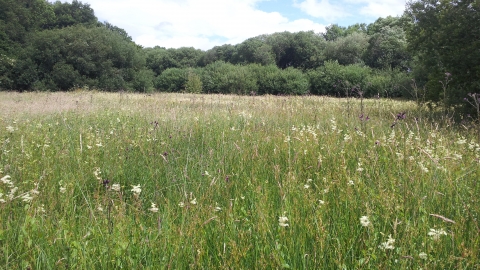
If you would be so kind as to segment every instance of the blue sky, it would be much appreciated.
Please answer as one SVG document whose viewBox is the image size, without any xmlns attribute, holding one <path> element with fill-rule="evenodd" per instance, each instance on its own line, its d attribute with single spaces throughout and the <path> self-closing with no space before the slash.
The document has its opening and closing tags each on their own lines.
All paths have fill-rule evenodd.
<svg viewBox="0 0 480 270">
<path fill-rule="evenodd" d="M 346 26 L 358 23 L 370 23 L 381 17 L 402 15 L 405 5 L 405 0 L 342 0 L 338 1 L 330 0 L 86 0 L 82 3 L 89 3 L 99 20 L 106 21 L 126 30 L 137 44 L 147 47 L 160 46 L 169 48 L 190 47 L 206 50 L 218 45 L 229 44 L 237 44 L 251 37 L 278 32 L 288 31 L 292 32 L 305 31 L 323 32 L 328 25 L 335 24 Z"/>
</svg>

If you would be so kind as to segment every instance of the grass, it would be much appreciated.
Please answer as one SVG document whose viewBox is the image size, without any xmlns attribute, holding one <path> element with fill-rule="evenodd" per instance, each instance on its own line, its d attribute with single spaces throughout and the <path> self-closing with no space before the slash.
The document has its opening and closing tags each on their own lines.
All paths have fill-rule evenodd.
<svg viewBox="0 0 480 270">
<path fill-rule="evenodd" d="M 381 99 L 363 100 L 362 109 L 359 100 L 318 97 L 252 97 L 182 94 L 160 94 L 146 95 L 85 92 L 63 93 L 1 93 L 0 98 L 0 194 L 0 269 L 183 269 L 187 268 L 262 269 L 281 268 L 304 269 L 474 269 L 480 267 L 479 209 L 480 149 L 474 129 L 460 129 L 434 121 L 429 112 L 419 110 L 414 103 Z M 405 119 L 396 115 L 406 111 Z"/>
</svg>

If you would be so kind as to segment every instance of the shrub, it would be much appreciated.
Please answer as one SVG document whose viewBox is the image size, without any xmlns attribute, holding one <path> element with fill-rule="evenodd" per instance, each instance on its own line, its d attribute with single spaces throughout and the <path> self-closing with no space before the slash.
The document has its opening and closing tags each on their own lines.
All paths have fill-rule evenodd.
<svg viewBox="0 0 480 270">
<path fill-rule="evenodd" d="M 178 68 L 169 68 L 162 72 L 155 80 L 154 84 L 156 89 L 160 91 L 173 92 L 181 92 L 184 87 L 187 80 L 187 70 Z"/>
</svg>

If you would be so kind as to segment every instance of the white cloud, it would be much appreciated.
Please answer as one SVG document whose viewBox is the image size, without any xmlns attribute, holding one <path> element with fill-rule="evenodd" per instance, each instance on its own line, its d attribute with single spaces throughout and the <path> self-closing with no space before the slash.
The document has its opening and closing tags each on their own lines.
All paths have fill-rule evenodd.
<svg viewBox="0 0 480 270">
<path fill-rule="evenodd" d="M 256 9 L 255 4 L 263 0 L 134 0 L 86 0 L 94 10 L 97 17 L 126 30 L 136 43 L 148 47 L 158 46 L 176 48 L 186 46 L 207 50 L 217 45 L 240 43 L 248 38 L 263 34 L 286 31 L 295 32 L 313 30 L 318 33 L 324 31 L 324 26 L 307 19 L 291 20 L 276 12 L 266 12 Z"/>
<path fill-rule="evenodd" d="M 406 1 L 404 0 L 347 0 L 352 3 L 365 4 L 367 5 L 360 9 L 360 14 L 364 15 L 379 18 L 377 17 L 397 16 L 401 15 L 405 9 Z"/>
<path fill-rule="evenodd" d="M 306 0 L 302 1 L 294 0 L 294 6 L 298 8 L 307 14 L 314 17 L 323 19 L 330 22 L 338 23 L 339 20 L 350 17 L 359 17 L 359 15 L 375 20 L 380 17 L 394 16 L 401 15 L 405 8 L 406 0 L 345 0 L 341 1 L 319 0 Z"/>
<path fill-rule="evenodd" d="M 348 17 L 350 15 L 344 7 L 339 1 L 333 1 L 337 4 L 331 4 L 329 0 L 306 0 L 299 3 L 295 0 L 294 5 L 302 10 L 302 11 L 311 16 L 324 19 L 324 20 L 331 21 L 344 17 Z"/>
</svg>

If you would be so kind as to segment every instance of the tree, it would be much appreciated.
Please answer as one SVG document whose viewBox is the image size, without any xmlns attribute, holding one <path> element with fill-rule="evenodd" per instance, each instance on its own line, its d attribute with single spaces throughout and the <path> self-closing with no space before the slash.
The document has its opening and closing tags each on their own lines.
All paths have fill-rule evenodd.
<svg viewBox="0 0 480 270">
<path fill-rule="evenodd" d="M 406 71 L 408 68 L 408 63 L 410 59 L 410 55 L 407 49 L 407 43 L 405 33 L 401 27 L 397 26 L 389 27 L 391 26 L 385 26 L 370 36 L 364 58 L 366 64 L 373 68 L 382 69 L 393 69 L 398 68 Z"/>
<path fill-rule="evenodd" d="M 104 27 L 87 28 L 81 25 L 38 32 L 29 39 L 29 46 L 25 49 L 25 55 L 17 62 L 21 63 L 27 59 L 31 60 L 37 71 L 38 85 L 55 89 L 68 90 L 75 85 L 101 88 L 105 90 L 117 90 L 129 88 L 128 82 L 133 81 L 136 75 L 145 65 L 145 60 L 142 51 L 132 42 L 127 41 L 119 34 L 111 31 Z"/>
<path fill-rule="evenodd" d="M 419 68 L 427 73 L 428 81 L 426 85 L 428 98 L 433 101 L 443 100 L 444 105 L 452 105 L 461 103 L 468 93 L 478 92 L 480 88 L 480 28 L 476 26 L 480 25 L 480 2 L 473 0 L 417 0 L 408 3 L 405 14 L 410 20 L 407 25 L 407 38 L 410 51 L 414 54 Z M 450 81 L 448 87 L 443 88 L 439 81 L 445 81 L 446 78 Z"/>
<path fill-rule="evenodd" d="M 366 34 L 357 32 L 352 34 L 345 37 L 341 37 L 333 41 L 328 41 L 324 52 L 326 60 L 338 61 L 339 64 L 343 65 L 347 65 L 359 63 L 363 63 L 363 55 L 367 48 L 368 44 L 368 37 Z"/>
<path fill-rule="evenodd" d="M 53 10 L 55 15 L 55 19 L 50 23 L 44 26 L 47 29 L 62 28 L 79 24 L 86 26 L 94 26 L 98 24 L 98 20 L 89 4 L 83 4 L 81 1 L 74 0 L 70 3 L 67 2 L 63 3 L 57 0 L 53 5 Z"/>
</svg>

